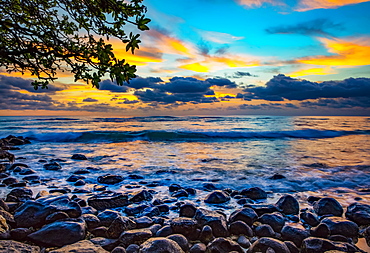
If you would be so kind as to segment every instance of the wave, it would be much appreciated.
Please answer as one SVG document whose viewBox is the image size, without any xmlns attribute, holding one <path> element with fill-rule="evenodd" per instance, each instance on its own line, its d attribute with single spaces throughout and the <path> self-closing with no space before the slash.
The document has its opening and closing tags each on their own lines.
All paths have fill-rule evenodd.
<svg viewBox="0 0 370 253">
<path fill-rule="evenodd" d="M 308 139 L 331 138 L 352 135 L 370 135 L 370 130 L 341 131 L 308 129 L 303 130 L 279 131 L 239 131 L 217 132 L 207 131 L 209 132 L 181 131 L 157 131 L 153 130 L 137 131 L 98 131 L 76 132 L 38 133 L 33 132 L 23 133 L 24 136 L 37 141 L 48 142 L 126 142 L 139 140 L 150 141 L 220 141 L 225 140 L 242 141 L 248 139 L 282 139 L 287 138 Z"/>
</svg>

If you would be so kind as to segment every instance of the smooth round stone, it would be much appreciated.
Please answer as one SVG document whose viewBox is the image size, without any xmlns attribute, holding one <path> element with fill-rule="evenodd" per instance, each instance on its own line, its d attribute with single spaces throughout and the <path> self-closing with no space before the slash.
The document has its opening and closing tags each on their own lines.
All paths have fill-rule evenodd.
<svg viewBox="0 0 370 253">
<path fill-rule="evenodd" d="M 226 192 L 219 190 L 215 190 L 217 191 L 214 191 L 207 196 L 204 201 L 205 203 L 214 204 L 218 204 L 228 202 L 230 200 L 230 196 Z"/>
<path fill-rule="evenodd" d="M 320 216 L 327 215 L 332 215 L 341 217 L 343 213 L 343 208 L 339 202 L 333 198 L 323 198 L 321 199 L 315 203 L 314 207 L 314 211 Z"/>
</svg>

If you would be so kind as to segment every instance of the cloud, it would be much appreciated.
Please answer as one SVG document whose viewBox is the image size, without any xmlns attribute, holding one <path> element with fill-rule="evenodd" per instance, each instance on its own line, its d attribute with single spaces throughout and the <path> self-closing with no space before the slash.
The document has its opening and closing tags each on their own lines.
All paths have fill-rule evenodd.
<svg viewBox="0 0 370 253">
<path fill-rule="evenodd" d="M 82 100 L 84 101 L 82 102 L 98 102 L 98 100 L 96 99 L 90 98 L 86 98 Z"/>
<path fill-rule="evenodd" d="M 243 97 L 251 99 L 261 99 L 271 101 L 283 101 L 284 99 L 291 100 L 303 100 L 325 98 L 348 98 L 367 97 L 370 101 L 370 78 L 350 78 L 339 81 L 312 82 L 304 79 L 295 79 L 282 74 L 275 76 L 269 81 L 268 81 L 264 87 L 249 87 L 244 90 L 246 93 Z"/>
<path fill-rule="evenodd" d="M 99 83 L 99 90 L 106 90 L 114 92 L 127 92 L 129 88 L 127 86 L 123 85 L 124 86 L 119 86 L 114 82 L 108 79 L 106 79 Z"/>
<path fill-rule="evenodd" d="M 43 89 L 39 88 L 38 90 L 35 90 L 33 86 L 31 84 L 33 80 L 21 78 L 22 77 L 14 77 L 10 76 L 0 75 L 0 86 L 3 88 L 14 90 L 25 90 L 29 92 L 36 93 L 55 93 L 56 91 L 60 91 L 65 89 L 65 87 L 63 86 L 57 86 L 56 84 L 52 83 L 48 85 L 48 89 Z"/>
<path fill-rule="evenodd" d="M 313 20 L 296 24 L 295 25 L 279 26 L 268 28 L 265 31 L 270 34 L 295 34 L 308 35 L 312 36 L 315 35 L 331 35 L 331 33 L 327 30 L 343 30 L 343 27 L 339 24 L 334 23 L 331 21 L 327 19 L 316 19 L 314 20 Z"/>
<path fill-rule="evenodd" d="M 258 77 L 257 75 L 253 75 L 249 72 L 237 71 L 236 72 L 230 75 L 226 75 L 228 79 L 229 78 L 233 78 L 238 79 L 236 78 L 252 77 Z"/>
<path fill-rule="evenodd" d="M 282 1 L 276 0 L 235 0 L 238 4 L 242 5 L 248 8 L 256 8 L 260 7 L 265 4 L 278 5 L 284 5 L 286 4 Z"/>
<path fill-rule="evenodd" d="M 128 83 L 124 84 L 128 87 L 136 89 L 146 88 L 150 88 L 157 87 L 159 83 L 162 83 L 163 81 L 161 78 L 157 77 L 148 77 L 146 78 L 138 77 L 131 80 L 130 83 Z"/>
<path fill-rule="evenodd" d="M 332 55 L 322 55 L 309 57 L 299 58 L 296 62 L 300 63 L 318 65 L 328 66 L 349 67 L 370 65 L 370 37 L 363 37 L 361 38 L 355 38 L 341 39 L 331 38 L 333 39 L 325 38 L 318 38 L 328 50 Z"/>
<path fill-rule="evenodd" d="M 301 108 L 302 107 L 313 108 L 322 107 L 340 109 L 345 109 L 357 107 L 362 108 L 370 108 L 370 100 L 368 96 L 363 96 L 361 97 L 351 98 L 329 99 L 319 99 L 316 101 L 305 101 L 300 103 Z"/>
<path fill-rule="evenodd" d="M 313 75 L 325 75 L 334 74 L 336 73 L 333 69 L 329 67 L 324 67 L 326 68 L 317 68 L 303 69 L 295 71 L 289 74 L 289 76 L 293 77 L 297 77 Z"/>
<path fill-rule="evenodd" d="M 301 0 L 296 8 L 297 11 L 307 11 L 315 9 L 322 9 L 320 8 L 327 9 L 331 9 L 341 7 L 346 5 L 359 4 L 357 3 L 369 2 L 369 0 Z"/>
<path fill-rule="evenodd" d="M 202 37 L 205 41 L 208 41 L 220 44 L 229 44 L 239 40 L 241 40 L 245 38 L 241 36 L 235 36 L 231 34 L 219 32 L 211 31 L 207 31 L 198 29 L 197 31 Z"/>
</svg>

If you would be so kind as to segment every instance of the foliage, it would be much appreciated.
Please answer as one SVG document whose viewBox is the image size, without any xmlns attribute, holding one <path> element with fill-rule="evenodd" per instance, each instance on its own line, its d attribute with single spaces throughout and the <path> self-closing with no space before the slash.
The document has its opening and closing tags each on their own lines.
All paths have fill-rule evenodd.
<svg viewBox="0 0 370 253">
<path fill-rule="evenodd" d="M 57 79 L 58 71 L 67 71 L 73 73 L 76 80 L 83 80 L 98 88 L 102 77 L 109 73 L 111 79 L 116 81 L 119 86 L 135 76 L 136 66 L 126 63 L 124 59 L 117 59 L 113 52 L 112 45 L 106 42 L 111 38 L 117 38 L 126 44 L 126 51 L 134 52 L 139 46 L 139 30 L 144 31 L 149 29 L 147 24 L 151 20 L 145 17 L 146 9 L 141 0 L 0 0 L 0 68 L 5 67 L 6 71 L 10 73 L 14 71 L 29 72 L 39 79 L 33 83 L 35 90 L 39 87 L 46 88 L 49 82 Z M 133 30 L 128 35 L 127 29 Z"/>
</svg>

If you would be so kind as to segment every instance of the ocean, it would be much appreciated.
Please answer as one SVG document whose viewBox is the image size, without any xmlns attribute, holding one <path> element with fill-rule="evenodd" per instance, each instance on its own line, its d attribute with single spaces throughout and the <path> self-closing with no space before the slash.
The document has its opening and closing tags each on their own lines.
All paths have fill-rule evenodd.
<svg viewBox="0 0 370 253">
<path fill-rule="evenodd" d="M 274 201 L 280 194 L 289 193 L 302 198 L 309 195 L 331 195 L 344 204 L 353 203 L 355 198 L 370 202 L 370 117 L 297 117 L 275 116 L 237 116 L 203 117 L 199 116 L 179 117 L 166 116 L 117 118 L 95 117 L 0 117 L 0 138 L 11 135 L 28 137 L 32 143 L 11 152 L 18 158 L 17 162 L 26 163 L 39 175 L 43 183 L 29 186 L 37 191 L 51 186 L 75 189 L 74 185 L 64 180 L 75 171 L 82 168 L 89 168 L 91 174 L 85 175 L 87 184 L 79 188 L 92 190 L 98 176 L 108 174 L 122 175 L 126 179 L 122 184 L 109 187 L 113 190 L 127 190 L 126 184 L 130 184 L 135 189 L 150 183 L 154 183 L 159 186 L 153 188 L 160 193 L 173 183 L 202 190 L 206 184 L 213 184 L 216 189 L 230 188 L 236 190 L 257 186 L 271 193 L 269 201 Z M 56 158 L 64 169 L 57 172 L 44 170 L 41 159 L 48 161 Z M 84 154 L 89 160 L 79 161 L 71 160 L 72 154 Z M 9 190 L 3 186 L 0 190 L 0 197 L 4 197 Z M 275 174 L 283 175 L 282 179 L 272 179 Z"/>
</svg>

